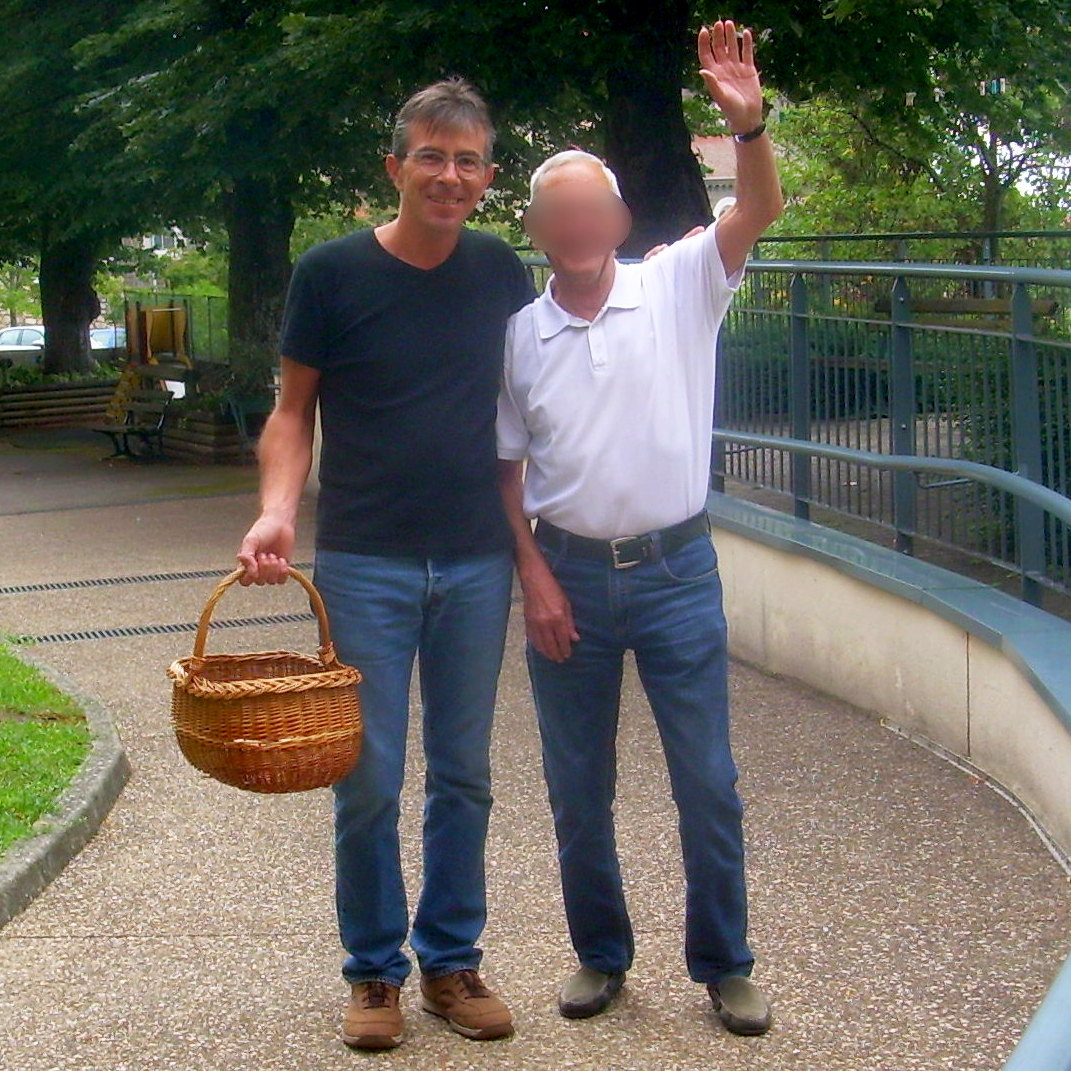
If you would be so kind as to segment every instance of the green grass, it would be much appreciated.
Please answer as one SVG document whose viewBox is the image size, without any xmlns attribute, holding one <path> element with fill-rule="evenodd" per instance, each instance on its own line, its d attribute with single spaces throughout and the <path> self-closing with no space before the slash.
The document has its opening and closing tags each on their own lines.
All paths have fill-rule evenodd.
<svg viewBox="0 0 1071 1071">
<path fill-rule="evenodd" d="M 18 660 L 0 643 L 0 856 L 15 842 L 36 832 L 35 823 L 50 812 L 56 798 L 68 784 L 88 752 L 90 735 L 83 713 L 76 703 L 57 689 L 39 673 Z"/>
</svg>

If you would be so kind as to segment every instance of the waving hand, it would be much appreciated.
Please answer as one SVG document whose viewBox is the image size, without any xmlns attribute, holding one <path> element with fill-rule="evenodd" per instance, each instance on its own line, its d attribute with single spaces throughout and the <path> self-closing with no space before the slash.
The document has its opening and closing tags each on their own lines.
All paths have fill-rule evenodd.
<svg viewBox="0 0 1071 1071">
<path fill-rule="evenodd" d="M 711 27 L 700 29 L 698 41 L 700 72 L 710 96 L 721 109 L 734 133 L 741 134 L 753 130 L 762 122 L 763 100 L 758 74 L 754 61 L 754 51 L 751 31 L 747 29 L 739 36 L 732 20 L 720 20 Z"/>
</svg>

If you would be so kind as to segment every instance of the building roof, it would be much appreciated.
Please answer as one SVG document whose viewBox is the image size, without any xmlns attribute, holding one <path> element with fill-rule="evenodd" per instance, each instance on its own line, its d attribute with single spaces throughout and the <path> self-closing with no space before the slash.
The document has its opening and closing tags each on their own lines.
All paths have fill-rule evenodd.
<svg viewBox="0 0 1071 1071">
<path fill-rule="evenodd" d="M 692 147 L 708 170 L 704 177 L 710 179 L 731 179 L 735 177 L 735 150 L 731 135 L 719 136 L 693 136 Z"/>
</svg>

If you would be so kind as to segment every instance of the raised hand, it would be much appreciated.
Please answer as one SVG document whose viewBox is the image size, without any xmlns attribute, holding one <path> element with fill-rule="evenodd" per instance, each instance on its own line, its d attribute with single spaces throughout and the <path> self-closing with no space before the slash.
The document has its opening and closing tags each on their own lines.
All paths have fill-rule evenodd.
<svg viewBox="0 0 1071 1071">
<path fill-rule="evenodd" d="M 698 35 L 698 53 L 701 75 L 711 97 L 722 111 L 734 133 L 741 134 L 755 129 L 763 120 L 763 99 L 757 70 L 754 63 L 754 51 L 751 31 L 745 29 L 740 37 L 732 20 L 718 20 L 711 28 L 703 27 Z"/>
</svg>

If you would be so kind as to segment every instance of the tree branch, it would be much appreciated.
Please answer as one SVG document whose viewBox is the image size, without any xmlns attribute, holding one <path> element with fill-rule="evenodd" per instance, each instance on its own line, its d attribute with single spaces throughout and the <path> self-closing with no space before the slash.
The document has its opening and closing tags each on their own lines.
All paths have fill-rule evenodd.
<svg viewBox="0 0 1071 1071">
<path fill-rule="evenodd" d="M 945 192 L 946 188 L 944 183 L 939 174 L 928 161 L 912 157 L 892 144 L 879 137 L 862 116 L 853 111 L 848 111 L 849 115 L 857 124 L 871 143 L 907 164 L 919 167 L 928 175 L 939 191 Z"/>
</svg>

